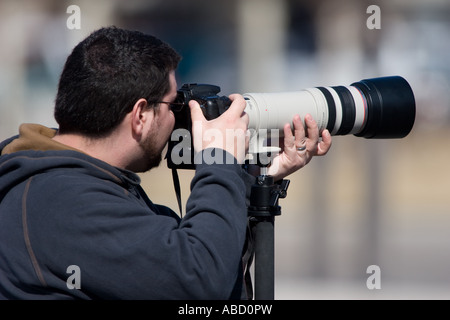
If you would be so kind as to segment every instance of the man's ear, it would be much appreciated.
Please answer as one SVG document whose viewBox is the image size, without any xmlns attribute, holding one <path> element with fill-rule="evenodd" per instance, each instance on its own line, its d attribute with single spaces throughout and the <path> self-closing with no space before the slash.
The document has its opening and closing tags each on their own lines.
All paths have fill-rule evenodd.
<svg viewBox="0 0 450 320">
<path fill-rule="evenodd" d="M 131 127 L 132 133 L 134 138 L 140 139 L 145 131 L 146 124 L 152 121 L 154 116 L 153 108 L 148 108 L 148 103 L 146 99 L 141 98 L 134 105 L 130 115 L 131 119 Z"/>
</svg>

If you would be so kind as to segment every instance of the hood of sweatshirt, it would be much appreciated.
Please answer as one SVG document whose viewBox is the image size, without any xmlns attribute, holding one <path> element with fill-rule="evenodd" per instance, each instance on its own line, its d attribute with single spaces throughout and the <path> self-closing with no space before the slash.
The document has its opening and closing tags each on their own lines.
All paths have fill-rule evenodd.
<svg viewBox="0 0 450 320">
<path fill-rule="evenodd" d="M 136 185 L 140 184 L 140 180 L 139 176 L 129 171 L 120 169 L 112 166 L 98 159 L 92 157 L 78 150 L 58 142 L 52 139 L 57 131 L 38 124 L 22 124 L 19 129 L 19 135 L 10 138 L 0 143 L 0 202 L 7 192 L 16 185 L 39 173 L 65 168 L 69 168 L 72 170 L 80 170 L 103 179 L 112 181 L 125 187 L 131 184 Z"/>
</svg>

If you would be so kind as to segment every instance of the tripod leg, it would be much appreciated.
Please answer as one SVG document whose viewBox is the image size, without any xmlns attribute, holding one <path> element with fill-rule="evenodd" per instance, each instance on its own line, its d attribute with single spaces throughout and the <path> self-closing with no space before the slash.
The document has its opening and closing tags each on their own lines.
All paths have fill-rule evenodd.
<svg viewBox="0 0 450 320">
<path fill-rule="evenodd" d="M 260 217 L 257 222 L 254 228 L 255 228 L 255 300 L 274 300 L 274 216 L 269 217 Z"/>
</svg>

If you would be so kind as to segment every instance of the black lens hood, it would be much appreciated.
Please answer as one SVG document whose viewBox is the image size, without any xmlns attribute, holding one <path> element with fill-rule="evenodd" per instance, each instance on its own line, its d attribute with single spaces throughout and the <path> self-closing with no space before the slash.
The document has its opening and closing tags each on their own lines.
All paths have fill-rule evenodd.
<svg viewBox="0 0 450 320">
<path fill-rule="evenodd" d="M 412 129 L 415 119 L 416 111 L 414 94 L 408 82 L 403 78 L 399 76 L 389 76 L 362 80 L 351 85 L 359 89 L 365 97 L 367 102 L 367 116 L 366 123 L 362 131 L 354 135 L 359 137 L 370 138 L 386 139 L 393 138 L 402 138 L 408 135 Z"/>
</svg>

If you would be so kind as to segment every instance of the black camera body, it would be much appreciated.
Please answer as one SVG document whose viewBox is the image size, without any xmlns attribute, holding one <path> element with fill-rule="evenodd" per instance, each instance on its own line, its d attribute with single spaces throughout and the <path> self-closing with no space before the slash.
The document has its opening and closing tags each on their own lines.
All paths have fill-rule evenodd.
<svg viewBox="0 0 450 320">
<path fill-rule="evenodd" d="M 180 133 L 179 140 L 173 141 L 173 136 L 169 141 L 167 155 L 166 155 L 168 167 L 170 168 L 189 169 L 194 169 L 195 167 L 193 159 L 194 155 L 192 135 L 192 125 L 189 105 L 188 104 L 190 100 L 194 100 L 198 102 L 206 119 L 211 120 L 217 118 L 229 108 L 231 101 L 228 97 L 218 95 L 221 89 L 219 86 L 206 84 L 189 83 L 191 84 L 184 84 L 177 92 L 177 97 L 174 103 L 182 103 L 183 106 L 180 112 L 174 112 L 175 118 L 175 125 L 174 130 L 181 129 L 186 129 L 176 131 Z M 181 140 L 188 142 L 187 147 L 180 149 L 178 155 L 179 159 L 186 158 L 186 155 L 181 154 L 184 152 L 189 152 L 190 161 L 188 161 L 178 164 L 173 163 L 172 155 L 175 145 L 179 144 Z"/>
<path fill-rule="evenodd" d="M 176 116 L 185 117 L 190 114 L 189 107 L 189 101 L 194 100 L 199 103 L 206 120 L 211 120 L 216 118 L 226 111 L 231 104 L 231 100 L 224 96 L 217 95 L 220 91 L 220 87 L 210 84 L 186 83 L 177 92 L 177 96 L 176 103 L 183 103 L 183 107 L 182 112 L 177 112 Z M 180 125 L 190 125 L 187 123 L 180 123 Z M 190 127 L 185 127 L 185 129 L 190 129 Z M 189 115 L 188 120 L 192 119 Z"/>
<path fill-rule="evenodd" d="M 185 112 L 184 116 L 189 113 L 189 109 L 188 104 L 190 100 L 194 100 L 199 103 L 204 115 L 207 120 L 211 120 L 219 116 L 228 109 L 231 103 L 230 99 L 225 96 L 218 96 L 218 94 L 221 90 L 219 86 L 207 84 L 198 84 L 195 83 L 191 84 L 184 84 L 177 92 L 177 96 L 176 103 L 183 103 L 184 105 L 183 109 Z"/>
</svg>

